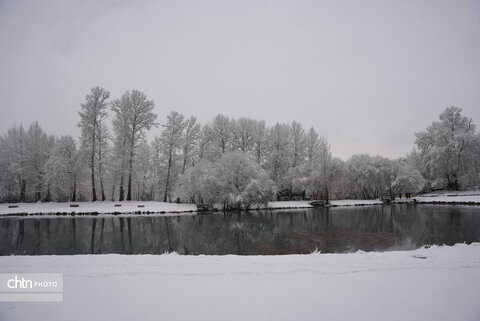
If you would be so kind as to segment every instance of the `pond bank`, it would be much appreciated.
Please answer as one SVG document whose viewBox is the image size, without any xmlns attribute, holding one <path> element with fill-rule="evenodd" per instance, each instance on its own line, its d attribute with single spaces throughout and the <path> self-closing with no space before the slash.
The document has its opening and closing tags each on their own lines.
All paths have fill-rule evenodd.
<svg viewBox="0 0 480 321">
<path fill-rule="evenodd" d="M 94 216 L 102 214 L 117 215 L 129 214 L 138 215 L 160 214 L 177 215 L 188 214 L 198 212 L 196 204 L 183 204 L 148 201 L 143 202 L 135 201 L 128 201 L 116 202 L 106 201 L 100 202 L 79 202 L 73 203 L 69 202 L 61 203 L 50 202 L 46 203 L 26 203 L 0 204 L 0 216 L 41 216 L 46 215 L 65 216 L 69 215 L 74 216 L 90 215 Z M 274 201 L 268 203 L 267 207 L 252 208 L 249 210 L 266 210 L 283 209 L 312 208 L 308 201 Z M 383 203 L 379 200 L 332 200 L 330 206 L 348 206 L 379 205 Z M 215 211 L 222 211 L 221 205 L 215 205 Z M 76 207 L 70 207 L 72 203 Z"/>
<path fill-rule="evenodd" d="M 413 198 L 416 203 L 431 204 L 441 204 L 464 205 L 480 205 L 480 191 L 470 191 L 458 192 L 447 191 L 440 193 L 430 193 L 417 196 Z"/>
<path fill-rule="evenodd" d="M 28 203 L 0 204 L 0 216 L 39 216 L 48 215 L 63 216 L 90 215 L 94 216 L 102 214 L 113 215 L 149 215 L 153 214 L 172 215 L 186 215 L 198 212 L 196 204 L 183 204 L 148 201 L 143 202 L 139 201 L 124 201 L 120 202 L 104 201 L 95 202 L 57 203 L 53 202 L 45 203 Z M 480 205 L 480 191 L 471 191 L 469 192 L 459 192 L 455 193 L 451 192 L 425 194 L 408 199 L 396 199 L 394 203 L 442 204 L 449 205 Z M 266 210 L 289 209 L 312 208 L 308 201 L 272 201 L 266 206 L 262 206 L 258 208 L 252 208 L 249 210 Z M 374 200 L 350 200 L 331 200 L 330 206 L 334 207 L 349 206 L 359 206 L 382 205 L 382 201 L 378 199 Z M 214 207 L 218 211 L 222 211 L 221 204 Z M 70 207 L 71 204 L 79 205 L 76 207 Z"/>
</svg>

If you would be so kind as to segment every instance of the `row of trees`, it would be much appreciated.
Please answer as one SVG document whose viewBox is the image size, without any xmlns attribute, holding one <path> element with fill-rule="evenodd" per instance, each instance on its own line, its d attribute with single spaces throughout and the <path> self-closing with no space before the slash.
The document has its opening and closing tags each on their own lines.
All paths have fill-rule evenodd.
<svg viewBox="0 0 480 321">
<path fill-rule="evenodd" d="M 332 157 L 329 143 L 312 128 L 305 130 L 300 123 L 277 124 L 269 128 L 264 122 L 248 118 L 232 119 L 220 114 L 209 123 L 202 125 L 194 118 L 172 111 L 162 125 L 158 124 L 153 102 L 142 92 L 135 90 L 125 92 L 119 99 L 110 100 L 109 91 L 96 86 L 86 97 L 79 113 L 81 133 L 78 145 L 72 136 L 55 137 L 45 133 L 36 121 L 27 130 L 22 126 L 13 126 L 0 140 L 0 200 L 4 202 L 102 200 L 149 200 L 195 202 L 222 202 L 225 206 L 249 208 L 266 201 L 275 199 L 336 198 L 380 198 L 388 194 L 392 199 L 402 192 L 414 193 L 435 188 L 472 188 L 480 185 L 480 140 L 472 120 L 462 115 L 460 108 L 450 107 L 424 132 L 416 134 L 416 148 L 404 158 L 394 160 L 365 154 L 355 155 L 346 161 Z M 151 142 L 147 142 L 146 135 L 153 127 L 159 133 Z"/>
</svg>

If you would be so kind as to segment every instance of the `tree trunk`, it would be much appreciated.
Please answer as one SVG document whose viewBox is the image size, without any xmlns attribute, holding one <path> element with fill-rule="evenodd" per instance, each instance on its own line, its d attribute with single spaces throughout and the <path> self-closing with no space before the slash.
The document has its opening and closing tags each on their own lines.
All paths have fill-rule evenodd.
<svg viewBox="0 0 480 321">
<path fill-rule="evenodd" d="M 132 180 L 133 162 L 133 147 L 132 145 L 132 150 L 130 154 L 129 163 L 128 184 L 127 182 L 127 196 L 126 200 L 129 201 L 133 200 L 132 199 Z"/>
<path fill-rule="evenodd" d="M 127 190 L 127 195 L 126 199 L 127 201 L 131 201 L 132 199 L 132 173 L 130 172 L 128 177 Z"/>
<path fill-rule="evenodd" d="M 105 196 L 104 186 L 102 177 L 100 175 L 100 181 L 101 193 L 101 197 L 102 201 L 105 201 L 106 197 Z"/>
<path fill-rule="evenodd" d="M 123 201 L 124 199 L 124 176 L 122 172 L 120 180 L 119 193 L 119 201 Z"/>
<path fill-rule="evenodd" d="M 26 184 L 26 180 L 21 178 L 21 176 L 19 176 L 20 192 L 20 202 L 25 202 L 25 196 Z"/>
<path fill-rule="evenodd" d="M 117 179 L 116 175 L 114 175 L 112 187 L 110 200 L 114 201 L 115 189 Z"/>
<path fill-rule="evenodd" d="M 185 145 L 184 150 L 184 157 L 182 171 L 182 176 L 185 173 L 186 167 L 188 156 L 188 149 Z"/>
<path fill-rule="evenodd" d="M 121 155 L 121 168 L 120 177 L 119 196 L 119 201 L 123 201 L 125 199 L 124 184 L 125 161 L 126 157 L 126 150 L 125 152 L 126 146 L 126 139 L 124 136 L 123 141 Z"/>
<path fill-rule="evenodd" d="M 74 202 L 76 201 L 76 178 L 74 175 L 73 183 L 73 187 L 71 197 L 71 201 Z"/>
<path fill-rule="evenodd" d="M 45 199 L 46 202 L 50 202 L 51 200 L 51 193 L 50 184 L 48 184 L 47 189 L 47 193 Z"/>
<path fill-rule="evenodd" d="M 91 181 L 92 197 L 92 201 L 96 201 L 97 199 L 96 195 L 95 180 L 95 172 L 94 174 L 95 168 L 94 164 L 95 154 L 95 136 L 96 124 L 94 124 L 94 132 L 92 135 L 92 150 L 90 162 L 91 172 Z"/>
<path fill-rule="evenodd" d="M 97 200 L 96 195 L 95 181 L 94 164 L 94 153 L 93 151 L 91 158 L 91 181 L 92 197 L 92 201 L 96 201 Z"/>
<path fill-rule="evenodd" d="M 92 196 L 92 201 L 96 201 L 97 200 L 96 195 L 95 183 L 95 179 L 94 170 L 92 166 L 91 176 L 91 180 Z"/>
<path fill-rule="evenodd" d="M 40 181 L 37 185 L 36 191 L 35 194 L 35 201 L 37 202 L 41 200 L 41 185 Z"/>
<path fill-rule="evenodd" d="M 99 161 L 98 168 L 99 166 L 98 173 L 98 174 L 100 182 L 101 196 L 101 200 L 104 201 L 105 201 L 105 193 L 103 181 L 102 168 L 102 160 L 101 145 L 98 146 L 100 146 L 99 151 Z"/>
<path fill-rule="evenodd" d="M 164 197 L 163 201 L 167 203 L 167 199 L 169 191 L 170 177 L 171 168 L 172 154 L 172 145 L 170 145 L 169 156 L 167 171 L 166 183 Z"/>
</svg>

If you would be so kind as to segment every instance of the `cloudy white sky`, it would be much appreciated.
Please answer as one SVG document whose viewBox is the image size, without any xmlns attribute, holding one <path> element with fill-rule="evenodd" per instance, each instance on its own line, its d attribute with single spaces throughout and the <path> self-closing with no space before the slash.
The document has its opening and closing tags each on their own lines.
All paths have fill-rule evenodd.
<svg viewBox="0 0 480 321">
<path fill-rule="evenodd" d="M 10 1 L 0 0 L 0 135 L 14 124 L 28 124 L 37 119 L 48 133 L 79 135 L 77 110 L 92 86 L 99 85 L 109 90 L 114 99 L 128 89 L 140 89 L 153 99 L 161 122 L 171 110 L 197 116 L 201 122 L 210 121 L 218 112 L 233 117 L 246 116 L 266 120 L 268 124 L 297 120 L 307 127 L 313 126 L 331 142 L 333 154 L 344 159 L 361 152 L 397 157 L 410 151 L 414 142 L 414 133 L 425 129 L 446 106 L 457 105 L 480 126 L 480 1 L 241 1 Z"/>
</svg>

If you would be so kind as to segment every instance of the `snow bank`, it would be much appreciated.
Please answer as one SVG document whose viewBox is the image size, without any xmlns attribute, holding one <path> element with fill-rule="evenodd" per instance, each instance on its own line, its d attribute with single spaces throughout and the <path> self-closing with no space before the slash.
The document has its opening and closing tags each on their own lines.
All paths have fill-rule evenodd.
<svg viewBox="0 0 480 321">
<path fill-rule="evenodd" d="M 382 201 L 378 199 L 374 200 L 358 200 L 351 199 L 347 200 L 331 200 L 330 202 L 331 206 L 349 206 L 370 205 L 378 205 L 382 204 Z M 268 202 L 268 208 L 304 208 L 313 207 L 308 203 L 311 201 L 274 201 L 272 202 Z"/>
<path fill-rule="evenodd" d="M 369 205 L 381 205 L 382 203 L 382 201 L 378 199 L 374 200 L 333 200 L 330 202 L 332 206 L 350 206 Z"/>
<path fill-rule="evenodd" d="M 309 203 L 309 201 L 271 201 L 273 202 L 268 202 L 268 203 L 267 207 L 275 209 L 276 208 L 307 208 L 312 207 Z"/>
<path fill-rule="evenodd" d="M 441 191 L 432 193 L 424 194 L 420 196 L 414 197 L 414 200 L 419 203 L 448 203 L 452 204 L 456 203 L 463 204 L 480 204 L 480 191 L 459 191 L 455 192 L 451 191 Z"/>
<path fill-rule="evenodd" d="M 66 203 L 56 203 L 52 202 L 46 203 L 29 203 L 7 204 L 0 204 L 0 214 L 14 214 L 25 213 L 29 214 L 42 213 L 46 214 L 63 213 L 90 213 L 94 212 L 101 213 L 124 213 L 147 212 L 153 213 L 168 212 L 173 213 L 194 211 L 198 210 L 195 204 L 181 204 L 149 201 L 149 202 L 128 201 L 116 202 L 107 201 L 99 202 L 88 202 Z M 78 207 L 70 207 L 70 204 L 78 204 Z M 18 205 L 18 208 L 8 208 L 12 205 Z M 120 204 L 120 207 L 116 207 L 115 204 Z"/>
<path fill-rule="evenodd" d="M 480 195 L 480 191 L 478 190 L 457 191 L 445 190 L 441 190 L 439 191 L 438 191 L 427 193 L 420 195 L 423 197 L 428 197 L 447 196 L 451 197 L 458 196 L 469 196 Z"/>
<path fill-rule="evenodd" d="M 53 202 L 45 203 L 27 203 L 5 204 L 0 204 L 0 215 L 11 214 L 45 214 L 68 213 L 82 214 L 97 213 L 101 214 L 116 213 L 121 213 L 125 214 L 132 213 L 181 213 L 196 212 L 198 207 L 194 204 L 181 204 L 149 201 L 145 202 L 131 201 L 114 202 L 108 201 L 98 202 L 57 203 Z M 312 207 L 308 201 L 275 201 L 268 203 L 268 208 L 274 209 L 281 208 L 307 208 Z M 381 200 L 335 200 L 330 203 L 334 206 L 370 205 L 381 204 Z M 222 206 L 219 204 L 214 207 L 221 210 Z M 77 204 L 79 207 L 70 207 L 70 204 Z M 10 208 L 11 204 L 19 207 Z M 120 204 L 120 207 L 116 207 L 115 204 Z"/>
<path fill-rule="evenodd" d="M 144 202 L 132 201 L 113 202 L 109 201 L 103 202 L 77 202 L 78 207 L 70 207 L 70 203 L 29 203 L 7 204 L 0 204 L 0 215 L 11 214 L 39 214 L 74 213 L 78 214 L 89 213 L 97 213 L 101 214 L 114 213 L 121 213 L 125 214 L 134 213 L 165 213 L 176 214 L 192 212 L 196 212 L 198 207 L 194 204 L 182 204 L 148 201 Z M 398 199 L 394 201 L 398 203 L 411 202 L 424 203 L 475 204 L 480 205 L 480 191 L 450 192 L 446 191 L 427 194 L 410 199 Z M 267 208 L 272 209 L 301 208 L 312 208 L 308 201 L 273 201 L 268 203 Z M 351 199 L 347 200 L 330 200 L 331 206 L 349 206 L 372 205 L 381 205 L 382 201 L 378 199 L 374 200 L 358 200 Z M 215 207 L 220 210 L 222 209 L 222 204 L 216 204 Z M 8 208 L 12 205 L 19 206 L 15 208 Z M 115 204 L 122 204 L 116 208 Z"/>
<path fill-rule="evenodd" d="M 1 257 L 0 272 L 44 272 L 64 274 L 64 303 L 0 303 L 0 320 L 18 320 L 146 320 L 280 320 L 382 320 L 463 321 L 480 319 L 480 242 L 471 245 L 459 244 L 452 247 L 434 247 L 402 252 L 359 252 L 351 254 L 324 254 L 273 256 L 214 256 L 144 255 L 124 256 L 120 255 L 72 256 Z"/>
</svg>

